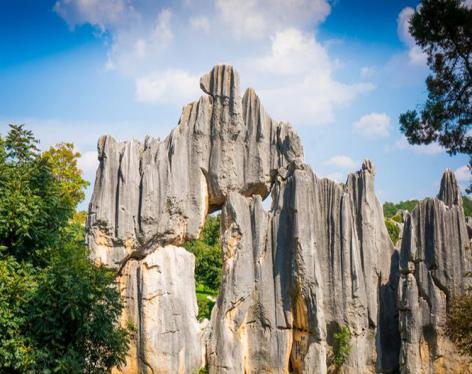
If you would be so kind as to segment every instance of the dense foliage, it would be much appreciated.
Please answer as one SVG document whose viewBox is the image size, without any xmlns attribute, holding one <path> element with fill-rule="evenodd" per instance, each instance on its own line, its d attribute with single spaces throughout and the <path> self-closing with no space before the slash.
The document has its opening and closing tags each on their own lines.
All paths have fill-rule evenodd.
<svg viewBox="0 0 472 374">
<path fill-rule="evenodd" d="M 197 299 L 199 310 L 199 319 L 205 318 L 209 318 L 219 290 L 221 280 L 222 262 L 222 257 L 219 230 L 219 216 L 208 216 L 204 227 L 198 240 L 189 241 L 184 245 L 187 250 L 194 254 L 196 259 L 195 268 Z"/>
<path fill-rule="evenodd" d="M 400 201 L 399 203 L 385 202 L 383 205 L 384 218 L 392 218 L 396 215 L 399 210 L 405 210 L 409 212 L 410 212 L 415 208 L 418 203 L 418 200 L 408 200 L 404 201 Z"/>
<path fill-rule="evenodd" d="M 122 306 L 114 281 L 114 275 L 108 270 L 96 267 L 90 262 L 84 242 L 83 213 L 76 213 L 76 205 L 83 197 L 83 190 L 86 185 L 77 166 L 78 153 L 74 152 L 71 144 L 61 144 L 44 153 L 40 152 L 33 134 L 20 126 L 12 126 L 6 138 L 0 137 L 0 327 L 0 372 L 19 373 L 97 373 L 108 372 L 110 368 L 123 362 L 127 349 L 127 332 L 117 325 Z"/>
<path fill-rule="evenodd" d="M 399 239 L 400 233 L 400 229 L 396 223 L 391 219 L 385 219 L 385 225 L 387 229 L 390 238 L 393 244 L 396 245 Z"/>
<path fill-rule="evenodd" d="M 411 19 L 409 30 L 415 41 L 427 55 L 427 63 L 432 72 L 426 79 L 428 94 L 426 102 L 419 110 L 410 110 L 400 116 L 401 129 L 411 144 L 429 144 L 433 142 L 437 142 L 447 149 L 450 154 L 464 153 L 472 156 L 472 138 L 470 131 L 472 124 L 472 9 L 460 0 L 423 0 Z M 472 166 L 472 157 L 469 165 Z"/>
<path fill-rule="evenodd" d="M 452 341 L 466 354 L 472 357 L 472 292 L 466 293 L 468 294 L 453 298 L 448 310 L 447 328 L 447 332 Z"/>
<path fill-rule="evenodd" d="M 468 196 L 463 196 L 463 207 L 465 216 L 472 216 L 472 199 L 467 197 Z"/>
<path fill-rule="evenodd" d="M 342 325 L 339 330 L 333 336 L 333 344 L 334 362 L 337 367 L 341 367 L 349 356 L 351 334 L 349 329 L 346 325 Z"/>
</svg>

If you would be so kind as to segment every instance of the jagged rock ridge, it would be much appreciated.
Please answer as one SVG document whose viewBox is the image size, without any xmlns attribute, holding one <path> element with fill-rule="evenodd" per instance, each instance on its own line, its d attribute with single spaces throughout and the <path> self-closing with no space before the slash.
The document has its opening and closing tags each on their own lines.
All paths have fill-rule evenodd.
<svg viewBox="0 0 472 374">
<path fill-rule="evenodd" d="M 459 354 L 445 335 L 447 305 L 454 296 L 460 296 L 470 285 L 471 258 L 470 241 L 467 231 L 462 205 L 460 191 L 452 171 L 448 170 L 443 175 L 438 198 L 422 200 L 411 214 L 406 215 L 403 238 L 401 247 L 400 266 L 401 275 L 399 289 L 399 305 L 401 334 L 402 338 L 401 355 L 402 371 L 408 373 L 431 372 L 472 372 L 469 360 Z"/>
<path fill-rule="evenodd" d="M 351 330 L 350 353 L 344 365 L 345 372 L 394 372 L 399 369 L 400 347 L 402 340 L 402 357 L 410 360 L 405 351 L 405 335 L 400 336 L 397 301 L 399 279 L 398 252 L 393 248 L 384 225 L 382 209 L 374 193 L 374 169 L 369 160 L 343 184 L 318 178 L 303 161 L 303 153 L 299 138 L 289 124 L 275 121 L 267 114 L 253 89 L 249 89 L 240 97 L 238 73 L 230 66 L 221 64 L 201 78 L 200 87 L 207 94 L 184 108 L 178 125 L 164 141 L 148 137 L 143 144 L 136 141 L 119 143 L 109 136 L 100 137 L 98 148 L 100 162 L 90 208 L 87 229 L 88 241 L 95 261 L 117 269 L 119 282 L 126 304 L 123 322 L 131 320 L 137 328 L 127 364 L 120 372 L 192 373 L 207 364 L 211 373 L 297 372 L 304 373 L 324 373 L 333 370 L 333 333 L 343 324 Z M 221 230 L 223 254 L 223 277 L 220 295 L 209 322 L 198 323 L 193 277 L 194 257 L 179 246 L 187 240 L 198 238 L 208 212 L 222 209 Z M 447 183 L 441 189 L 445 201 L 454 205 L 453 186 Z M 262 201 L 271 192 L 273 201 L 270 211 L 264 210 Z"/>
</svg>

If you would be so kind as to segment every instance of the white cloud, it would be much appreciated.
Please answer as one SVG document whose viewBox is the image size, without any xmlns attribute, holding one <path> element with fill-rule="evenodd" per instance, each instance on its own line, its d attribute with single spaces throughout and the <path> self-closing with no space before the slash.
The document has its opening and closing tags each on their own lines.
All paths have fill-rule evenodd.
<svg viewBox="0 0 472 374">
<path fill-rule="evenodd" d="M 201 92 L 199 89 L 199 77 L 191 75 L 185 71 L 177 70 L 169 70 L 162 72 L 158 71 L 149 75 L 138 78 L 136 82 L 136 97 L 138 101 L 146 102 L 167 103 L 182 105 L 198 98 Z"/>
<path fill-rule="evenodd" d="M 275 118 L 289 120 L 300 125 L 316 125 L 334 122 L 336 110 L 351 103 L 359 95 L 373 90 L 374 86 L 367 82 L 357 82 L 345 83 L 335 78 L 336 69 L 342 68 L 340 63 L 328 55 L 326 46 L 315 39 L 315 29 L 330 13 L 329 0 L 214 0 L 162 2 L 145 0 L 71 0 L 57 0 L 56 12 L 71 24 L 89 23 L 107 31 L 108 58 L 104 63 L 104 68 L 127 76 L 135 82 L 135 96 L 138 101 L 172 105 L 198 98 L 200 94 L 197 74 L 224 60 L 232 64 L 255 86 L 267 109 Z M 108 15 L 103 14 L 109 6 L 111 10 Z"/>
<path fill-rule="evenodd" d="M 344 155 L 336 155 L 325 161 L 325 164 L 335 166 L 340 168 L 349 169 L 354 169 L 357 167 L 357 163 L 353 159 L 348 156 Z"/>
<path fill-rule="evenodd" d="M 471 171 L 467 165 L 465 165 L 460 167 L 455 170 L 455 175 L 458 181 L 461 182 L 465 182 L 470 183 L 472 179 Z"/>
<path fill-rule="evenodd" d="M 128 14 L 132 12 L 132 8 L 128 7 L 124 0 L 59 0 L 54 4 L 54 9 L 68 24 L 72 28 L 78 25 L 89 23 L 104 31 L 122 21 Z"/>
<path fill-rule="evenodd" d="M 326 73 L 330 73 L 331 67 L 331 62 L 326 51 L 315 39 L 312 35 L 304 34 L 295 28 L 291 28 L 276 33 L 272 41 L 271 53 L 255 61 L 257 67 L 261 70 L 279 74 L 297 74 L 316 71 L 319 75 Z"/>
<path fill-rule="evenodd" d="M 209 33 L 211 27 L 208 18 L 203 16 L 198 16 L 196 17 L 191 17 L 189 22 L 191 27 L 194 31 L 201 31 L 205 33 Z"/>
<path fill-rule="evenodd" d="M 372 138 L 372 139 L 388 137 L 390 132 L 390 118 L 387 114 L 383 113 L 371 113 L 361 117 L 359 120 L 354 123 L 354 128 L 362 135 L 367 138 Z"/>
<path fill-rule="evenodd" d="M 153 32 L 153 38 L 162 45 L 167 46 L 173 39 L 173 33 L 171 29 L 171 22 L 172 12 L 168 9 L 164 9 L 159 13 Z"/>
<path fill-rule="evenodd" d="M 302 28 L 315 26 L 324 20 L 330 14 L 330 6 L 327 0 L 216 0 L 216 6 L 222 21 L 230 30 L 234 37 L 238 39 L 244 38 L 253 39 L 260 39 L 274 31 L 296 26 Z"/>
<path fill-rule="evenodd" d="M 334 112 L 337 107 L 348 104 L 360 94 L 370 91 L 375 87 L 370 83 L 362 83 L 346 84 L 336 80 L 333 76 L 335 62 L 330 59 L 325 48 L 318 42 L 312 34 L 307 34 L 295 29 L 291 28 L 276 33 L 273 38 L 270 52 L 258 58 L 251 60 L 251 66 L 259 70 L 261 74 L 271 74 L 271 80 L 281 82 L 274 87 L 260 90 L 259 93 L 268 109 L 275 118 L 288 119 L 297 123 L 307 125 L 316 125 L 329 123 L 334 121 Z"/>
<path fill-rule="evenodd" d="M 426 145 L 413 145 L 409 144 L 406 138 L 401 138 L 403 139 L 398 140 L 386 149 L 389 151 L 396 150 L 411 150 L 418 154 L 430 156 L 440 154 L 445 152 L 443 148 L 437 143 L 433 143 Z"/>
<path fill-rule="evenodd" d="M 416 45 L 415 40 L 411 34 L 409 30 L 410 24 L 410 20 L 415 11 L 412 7 L 405 7 L 399 14 L 397 21 L 397 33 L 400 39 L 405 45 L 409 47 L 409 53 L 408 51 L 409 61 L 413 64 L 423 66 L 425 66 L 427 62 L 427 55 L 422 51 L 420 47 Z"/>
</svg>

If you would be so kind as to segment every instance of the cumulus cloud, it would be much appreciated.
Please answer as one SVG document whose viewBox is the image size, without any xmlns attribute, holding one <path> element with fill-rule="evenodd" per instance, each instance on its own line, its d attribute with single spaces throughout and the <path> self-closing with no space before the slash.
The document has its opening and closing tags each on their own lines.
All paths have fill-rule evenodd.
<svg viewBox="0 0 472 374">
<path fill-rule="evenodd" d="M 276 33 L 272 40 L 271 48 L 268 53 L 252 60 L 250 64 L 263 73 L 269 73 L 273 76 L 278 76 L 283 85 L 261 90 L 259 92 L 269 110 L 276 118 L 285 119 L 289 118 L 297 123 L 307 125 L 316 125 L 329 123 L 334 121 L 334 112 L 337 107 L 348 104 L 360 94 L 371 91 L 374 87 L 371 83 L 362 83 L 346 84 L 335 79 L 333 75 L 336 63 L 330 59 L 326 50 L 315 38 L 312 34 L 304 33 L 299 30 L 291 28 Z"/>
<path fill-rule="evenodd" d="M 330 165 L 341 168 L 346 169 L 355 169 L 357 166 L 357 162 L 348 156 L 344 155 L 336 155 L 325 161 L 325 165 Z"/>
<path fill-rule="evenodd" d="M 77 25 L 88 23 L 97 27 L 103 31 L 118 24 L 123 21 L 124 18 L 128 16 L 133 12 L 132 8 L 127 5 L 124 0 L 59 0 L 54 4 L 54 9 L 68 24 L 72 29 Z"/>
<path fill-rule="evenodd" d="M 185 71 L 175 70 L 170 70 L 162 72 L 158 71 L 142 77 L 138 78 L 136 82 L 136 97 L 138 101 L 147 102 L 159 102 L 180 105 L 193 100 L 198 97 L 200 93 L 199 88 L 199 77 L 190 74 Z"/>
<path fill-rule="evenodd" d="M 197 2 L 186 0 L 165 3 L 147 0 L 57 0 L 55 8 L 57 13 L 72 25 L 88 23 L 107 31 L 109 50 L 105 68 L 128 76 L 135 81 L 135 99 L 141 102 L 179 105 L 200 95 L 197 74 L 224 60 L 230 62 L 256 87 L 267 109 L 275 118 L 289 120 L 300 125 L 315 125 L 333 122 L 337 108 L 350 104 L 357 96 L 372 90 L 374 86 L 367 82 L 344 82 L 336 79 L 335 74 L 340 65 L 329 56 L 326 47 L 315 38 L 315 29 L 330 13 L 329 0 L 204 0 Z"/>
<path fill-rule="evenodd" d="M 388 137 L 390 133 L 390 125 L 391 121 L 389 116 L 385 113 L 371 113 L 361 117 L 359 120 L 354 123 L 354 128 L 364 137 L 373 139 L 382 138 Z"/>
<path fill-rule="evenodd" d="M 330 14 L 330 6 L 327 0 L 216 0 L 216 7 L 222 20 L 236 38 L 260 39 L 274 31 L 276 31 L 297 25 L 303 28 L 307 26 L 315 26 L 324 20 Z"/>
<path fill-rule="evenodd" d="M 409 30 L 410 24 L 410 20 L 415 11 L 412 7 L 405 7 L 399 14 L 397 21 L 397 33 L 400 39 L 405 45 L 409 47 L 408 55 L 410 63 L 417 65 L 426 65 L 427 59 L 426 54 L 422 51 L 420 47 L 416 45 L 415 41 Z"/>
</svg>

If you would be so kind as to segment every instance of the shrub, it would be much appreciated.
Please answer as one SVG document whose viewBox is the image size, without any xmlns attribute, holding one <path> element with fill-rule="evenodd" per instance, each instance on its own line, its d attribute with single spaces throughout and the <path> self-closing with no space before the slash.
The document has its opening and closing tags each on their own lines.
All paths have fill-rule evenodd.
<svg viewBox="0 0 472 374">
<path fill-rule="evenodd" d="M 448 309 L 447 318 L 447 325 L 446 330 L 447 334 L 450 338 L 463 353 L 472 356 L 472 292 L 469 291 L 468 293 L 459 297 L 454 297 L 451 301 Z"/>
<path fill-rule="evenodd" d="M 333 335 L 333 342 L 334 362 L 337 367 L 341 367 L 345 362 L 349 355 L 350 347 L 349 347 L 351 335 L 349 328 L 345 325 L 340 326 L 340 330 Z"/>
<path fill-rule="evenodd" d="M 385 219 L 385 225 L 386 227 L 391 240 L 394 245 L 398 242 L 400 234 L 400 229 L 395 223 L 388 219 Z"/>
</svg>

